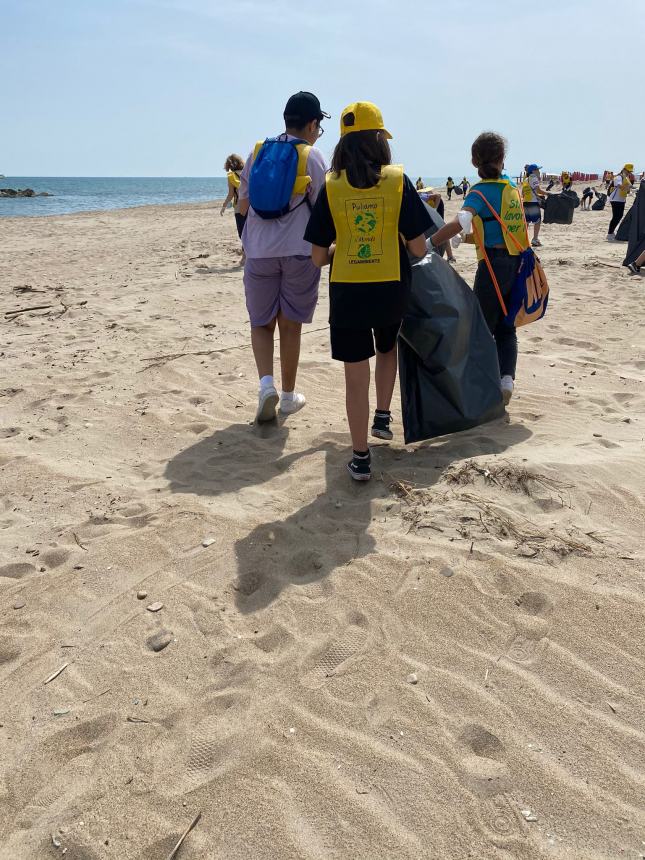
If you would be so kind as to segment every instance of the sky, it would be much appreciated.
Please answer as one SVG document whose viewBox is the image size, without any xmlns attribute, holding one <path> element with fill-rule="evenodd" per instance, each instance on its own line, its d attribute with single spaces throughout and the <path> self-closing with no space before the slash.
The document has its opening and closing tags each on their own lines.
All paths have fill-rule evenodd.
<svg viewBox="0 0 645 860">
<path fill-rule="evenodd" d="M 315 92 L 330 115 L 320 147 L 329 156 L 338 137 L 338 120 L 344 105 L 357 100 L 371 100 L 380 107 L 393 138 L 393 154 L 411 176 L 471 175 L 470 144 L 480 131 L 493 129 L 508 139 L 507 168 L 514 176 L 526 162 L 537 162 L 549 173 L 563 169 L 599 171 L 633 161 L 638 171 L 645 169 L 645 0 L 543 0 L 533 4 L 474 0 L 332 0 L 316 3 L 299 0 L 0 0 L 0 109 L 0 173 L 16 176 L 218 176 L 229 152 L 248 154 L 255 141 L 282 131 L 282 112 L 288 96 L 301 89 Z"/>
</svg>

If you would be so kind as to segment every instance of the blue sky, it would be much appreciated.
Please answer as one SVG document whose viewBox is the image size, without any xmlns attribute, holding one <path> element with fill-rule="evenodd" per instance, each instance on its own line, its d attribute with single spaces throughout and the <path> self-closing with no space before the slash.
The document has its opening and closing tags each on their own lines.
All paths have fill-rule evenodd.
<svg viewBox="0 0 645 860">
<path fill-rule="evenodd" d="M 281 0 L 0 0 L 0 104 L 4 121 L 0 141 L 0 172 L 11 175 L 220 176 L 225 155 L 235 150 L 246 155 L 255 140 L 279 132 L 285 99 L 300 88 L 315 91 L 331 115 L 320 147 L 328 155 L 337 139 L 338 117 L 344 105 L 359 98 L 377 102 L 394 137 L 393 153 L 411 175 L 439 176 L 469 172 L 469 144 L 482 129 L 493 129 L 506 135 L 510 145 L 507 167 L 513 172 L 530 160 L 550 170 L 617 168 L 628 160 L 645 170 L 645 62 L 643 58 L 645 0 L 545 0 L 535 4 L 464 0 L 437 3 L 432 0 L 372 0 L 368 3 L 334 0 L 318 3 Z"/>
</svg>

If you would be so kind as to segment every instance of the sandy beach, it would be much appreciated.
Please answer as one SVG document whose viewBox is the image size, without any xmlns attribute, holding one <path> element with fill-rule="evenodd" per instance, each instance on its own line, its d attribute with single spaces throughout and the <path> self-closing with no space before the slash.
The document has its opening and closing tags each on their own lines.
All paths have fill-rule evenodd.
<svg viewBox="0 0 645 860">
<path fill-rule="evenodd" d="M 316 315 L 304 336 L 299 384 L 309 406 L 278 425 L 252 426 L 257 390 L 233 217 L 215 203 L 144 208 L 46 218 L 1 219 L 0 571 L 0 859 L 166 860 L 185 829 L 202 813 L 179 851 L 180 860 L 309 860 L 635 858 L 645 857 L 645 579 L 645 392 L 644 281 L 621 268 L 626 246 L 604 242 L 610 213 L 576 211 L 573 226 L 543 226 L 541 253 L 552 290 L 547 318 L 521 331 L 517 389 L 506 418 L 468 432 L 405 448 L 395 395 L 395 442 L 373 446 L 373 481 L 354 486 L 343 469 L 348 457 L 342 366 L 329 359 L 326 274 Z M 472 284 L 476 262 L 472 247 L 457 250 L 458 271 Z"/>
</svg>

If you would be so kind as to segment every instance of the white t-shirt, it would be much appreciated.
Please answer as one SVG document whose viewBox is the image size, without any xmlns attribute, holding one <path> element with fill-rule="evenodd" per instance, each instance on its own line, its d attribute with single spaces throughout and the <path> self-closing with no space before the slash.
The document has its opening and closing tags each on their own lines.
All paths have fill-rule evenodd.
<svg viewBox="0 0 645 860">
<path fill-rule="evenodd" d="M 630 186 L 627 183 L 623 189 L 623 184 L 629 181 L 620 174 L 613 178 L 612 185 L 613 189 L 609 198 L 610 202 L 625 202 L 628 195 Z"/>
</svg>

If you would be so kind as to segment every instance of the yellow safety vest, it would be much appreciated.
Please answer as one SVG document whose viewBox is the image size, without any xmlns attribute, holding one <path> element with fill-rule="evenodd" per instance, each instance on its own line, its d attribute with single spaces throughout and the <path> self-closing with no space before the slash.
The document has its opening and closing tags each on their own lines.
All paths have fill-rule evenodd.
<svg viewBox="0 0 645 860">
<path fill-rule="evenodd" d="M 305 194 L 312 181 L 310 176 L 308 176 L 306 172 L 308 156 L 312 147 L 304 143 L 295 144 L 298 152 L 298 160 L 297 173 L 292 192 L 292 196 Z M 257 142 L 254 149 L 253 160 L 257 157 L 259 151 L 265 141 L 263 140 Z"/>
<path fill-rule="evenodd" d="M 330 278 L 331 282 L 362 283 L 400 281 L 399 219 L 403 190 L 403 168 L 400 164 L 381 167 L 381 178 L 377 185 L 364 189 L 354 188 L 348 181 L 344 170 L 340 176 L 330 172 L 325 179 L 329 206 L 336 232 L 336 246 Z"/>
<path fill-rule="evenodd" d="M 619 188 L 619 195 L 622 201 L 626 201 L 630 191 L 631 187 L 631 182 L 628 176 L 624 176 L 621 184 Z"/>
<path fill-rule="evenodd" d="M 523 210 L 522 202 L 517 188 L 507 180 L 482 180 L 471 188 L 471 193 L 476 190 L 480 190 L 480 185 L 493 183 L 503 186 L 500 216 L 503 225 L 502 232 L 507 251 L 511 256 L 516 256 L 529 247 L 529 240 Z M 473 232 L 466 238 L 466 242 L 476 245 L 478 261 L 484 258 L 477 236 L 484 242 L 484 228 L 483 219 L 476 214 L 473 218 Z M 495 220 L 490 210 L 488 218 Z"/>
<path fill-rule="evenodd" d="M 227 176 L 228 182 L 231 188 L 235 190 L 240 187 L 240 179 L 239 174 L 234 171 L 228 171 Z"/>
</svg>

